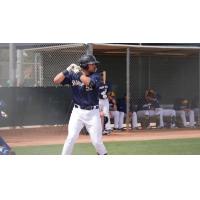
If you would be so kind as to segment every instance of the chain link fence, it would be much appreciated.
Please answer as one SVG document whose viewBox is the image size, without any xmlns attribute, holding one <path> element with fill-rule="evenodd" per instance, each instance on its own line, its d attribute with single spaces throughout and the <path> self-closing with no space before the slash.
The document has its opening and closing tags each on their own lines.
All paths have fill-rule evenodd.
<svg viewBox="0 0 200 200">
<path fill-rule="evenodd" d="M 28 58 L 30 54 L 33 63 L 32 65 L 27 62 L 24 67 L 26 67 L 28 73 L 23 76 L 27 77 L 23 83 L 23 86 L 38 86 L 42 87 L 53 86 L 53 77 L 58 73 L 62 71 L 68 66 L 72 63 L 77 63 L 81 56 L 82 55 L 86 52 L 86 45 L 80 44 L 67 44 L 67 45 L 45 46 L 41 46 L 37 48 L 25 50 L 22 52 L 28 55 L 27 58 Z"/>
<path fill-rule="evenodd" d="M 4 47 L 3 47 L 1 48 L 0 49 L 0 86 L 2 87 L 9 86 L 9 49 Z"/>
<path fill-rule="evenodd" d="M 97 56 L 99 52 L 99 59 L 102 63 L 103 69 L 107 71 L 108 80 L 113 84 L 113 90 L 116 95 L 116 100 L 119 102 L 125 99 L 127 108 L 125 109 L 130 111 L 129 115 L 125 115 L 123 122 L 124 127 L 131 128 L 147 129 L 158 128 L 179 128 L 183 127 L 198 128 L 200 123 L 199 103 L 200 101 L 199 95 L 200 89 L 200 66 L 199 49 L 182 48 L 178 46 L 174 48 L 164 47 L 163 46 L 154 48 L 145 47 L 119 47 L 113 47 L 103 53 L 96 51 Z M 147 92 L 152 92 L 149 98 Z M 130 97 L 127 99 L 124 97 Z"/>
<path fill-rule="evenodd" d="M 192 125 L 191 120 L 194 120 L 194 127 L 198 127 L 200 120 L 200 86 L 200 67 L 199 50 L 183 49 L 176 48 L 172 49 L 158 48 L 122 47 L 120 45 L 102 46 L 98 43 L 93 50 L 94 54 L 101 63 L 100 70 L 106 70 L 108 82 L 110 81 L 117 100 L 122 99 L 126 96 L 130 97 L 127 102 L 127 108 L 132 114 L 124 118 L 124 126 L 133 127 L 133 112 L 137 118 L 137 125 L 141 128 L 159 128 L 163 126 L 169 128 L 173 122 L 177 128 Z M 15 65 L 11 66 L 9 61 L 10 52 L 8 46 L 0 45 L 0 84 L 4 89 L 0 90 L 0 98 L 7 102 L 9 116 L 13 117 L 9 123 L 15 124 L 52 124 L 59 118 L 56 123 L 63 123 L 64 116 L 67 115 L 65 122 L 68 121 L 72 105 L 71 98 L 71 94 L 69 89 L 54 85 L 53 79 L 56 74 L 62 71 L 72 63 L 78 63 L 79 58 L 88 51 L 88 46 L 85 44 L 70 43 L 66 44 L 52 44 L 22 44 L 17 46 L 16 51 L 16 61 Z M 159 107 L 155 108 L 151 107 L 150 102 L 146 102 L 145 95 L 147 90 L 153 90 L 159 103 Z M 188 101 L 188 109 L 184 123 L 182 115 L 177 108 L 177 104 L 184 100 Z M 12 88 L 11 78 L 13 67 L 16 69 L 16 82 Z M 32 114 L 27 117 L 27 111 Z M 163 111 L 161 116 L 161 110 Z"/>
<path fill-rule="evenodd" d="M 0 109 L 7 113 L 8 117 L 6 118 L 0 118 L 0 126 L 10 126 L 43 125 L 64 124 L 68 122 L 72 106 L 71 90 L 67 87 L 62 87 L 54 84 L 53 79 L 55 75 L 62 71 L 72 63 L 78 64 L 78 61 L 82 55 L 86 53 L 88 45 L 75 43 L 61 44 L 50 43 L 48 44 L 14 44 L 15 46 L 14 51 L 10 45 L 11 44 L 1 44 L 0 47 L 0 101 L 4 106 Z"/>
<path fill-rule="evenodd" d="M 77 63 L 80 57 L 85 53 L 86 53 L 87 47 L 85 44 L 76 44 L 72 43 L 64 44 L 47 44 L 29 44 L 31 45 L 24 44 L 16 45 L 16 59 L 16 63 L 13 64 L 13 66 L 10 66 L 9 59 L 9 48 L 0 48 L 0 84 L 4 87 L 16 86 L 19 87 L 46 87 L 53 86 L 53 77 L 58 73 L 63 70 L 72 63 Z M 12 84 L 12 77 L 13 71 L 16 71 L 14 79 L 16 80 L 14 84 Z"/>
<path fill-rule="evenodd" d="M 187 52 L 182 55 L 176 55 L 176 52 L 168 52 L 168 55 L 147 55 L 135 56 L 132 50 L 130 58 L 130 111 L 136 112 L 137 116 L 138 125 L 145 129 L 148 128 L 162 128 L 199 127 L 199 60 L 198 53 L 187 54 Z"/>
</svg>

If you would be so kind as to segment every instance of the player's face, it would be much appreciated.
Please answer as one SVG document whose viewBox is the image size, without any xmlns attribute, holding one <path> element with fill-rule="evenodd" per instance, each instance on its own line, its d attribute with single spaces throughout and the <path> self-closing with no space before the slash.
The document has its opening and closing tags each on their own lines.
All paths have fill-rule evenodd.
<svg viewBox="0 0 200 200">
<path fill-rule="evenodd" d="M 88 70 L 91 74 L 92 73 L 96 72 L 97 66 L 96 68 L 96 64 L 89 64 L 88 66 Z"/>
</svg>

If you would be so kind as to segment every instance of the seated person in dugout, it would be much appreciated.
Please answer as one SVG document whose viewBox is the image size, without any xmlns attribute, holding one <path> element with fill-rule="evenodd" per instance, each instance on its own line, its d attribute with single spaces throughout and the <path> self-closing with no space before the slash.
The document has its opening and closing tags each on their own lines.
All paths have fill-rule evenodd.
<svg viewBox="0 0 200 200">
<path fill-rule="evenodd" d="M 189 99 L 183 98 L 180 98 L 176 99 L 176 100 L 174 104 L 174 108 L 176 111 L 176 116 L 181 118 L 181 122 L 183 127 L 192 127 L 190 128 L 194 127 L 195 123 L 194 118 L 194 111 L 192 109 L 191 103 Z M 189 118 L 189 125 L 187 125 L 187 118 Z"/>
<path fill-rule="evenodd" d="M 123 126 L 125 117 L 127 117 L 127 99 L 126 93 L 123 97 L 123 98 L 118 99 L 117 104 L 117 108 L 119 112 L 119 130 L 123 130 Z M 137 116 L 134 104 L 131 101 L 130 103 L 130 107 L 129 111 L 131 112 L 128 113 L 129 115 L 129 119 L 131 119 L 131 128 L 134 129 L 138 129 L 138 125 Z"/>
<path fill-rule="evenodd" d="M 145 93 L 144 97 L 139 100 L 138 105 L 137 117 L 140 118 L 144 118 L 145 120 L 145 127 L 150 128 L 150 117 L 154 117 L 154 116 L 158 118 L 159 120 L 159 125 L 157 125 L 158 128 L 162 128 L 164 127 L 163 116 L 163 110 L 161 107 L 160 109 L 159 96 L 153 89 L 149 89 L 145 91 Z"/>
<path fill-rule="evenodd" d="M 119 111 L 117 111 L 117 107 L 116 96 L 114 92 L 109 92 L 108 95 L 109 104 L 110 118 L 114 118 L 114 130 L 118 130 L 119 126 Z"/>
<path fill-rule="evenodd" d="M 165 104 L 161 106 L 161 109 L 163 117 L 164 127 L 169 128 L 176 128 L 176 112 L 173 108 L 173 104 L 171 105 L 165 105 Z M 158 95 L 159 102 L 161 101 L 161 97 L 162 96 Z"/>
<path fill-rule="evenodd" d="M 169 128 L 176 128 L 176 111 L 174 109 L 168 108 L 162 108 L 163 116 L 164 126 L 165 126 Z M 169 121 L 167 122 L 168 121 L 164 118 L 169 118 Z"/>
<path fill-rule="evenodd" d="M 194 114 L 195 121 L 194 119 L 195 122 L 196 120 L 196 126 L 200 126 L 200 101 L 198 96 L 194 96 L 196 97 L 193 97 L 191 104 L 191 108 L 193 108 Z"/>
</svg>

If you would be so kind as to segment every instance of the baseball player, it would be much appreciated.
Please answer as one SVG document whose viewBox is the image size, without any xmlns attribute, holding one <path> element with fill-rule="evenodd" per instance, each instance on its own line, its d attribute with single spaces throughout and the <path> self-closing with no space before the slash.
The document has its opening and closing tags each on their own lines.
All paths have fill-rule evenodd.
<svg viewBox="0 0 200 200">
<path fill-rule="evenodd" d="M 198 126 L 199 128 L 200 124 L 200 117 L 199 119 L 200 113 L 199 103 L 199 99 L 198 95 L 196 96 L 194 96 L 191 102 L 191 108 L 193 108 L 194 114 L 194 121 L 196 121 L 196 122 L 195 126 L 197 127 Z"/>
<path fill-rule="evenodd" d="M 188 99 L 182 98 L 178 99 L 177 99 L 174 105 L 174 109 L 176 110 L 176 116 L 179 116 L 180 117 L 184 127 L 189 127 L 193 128 L 195 127 L 194 112 L 192 109 L 191 104 L 191 103 Z M 187 125 L 187 119 L 186 121 L 187 116 L 189 119 L 189 125 Z"/>
<path fill-rule="evenodd" d="M 98 92 L 100 84 L 100 77 L 99 73 L 96 73 L 97 67 L 96 65 L 99 63 L 93 55 L 83 55 L 79 61 L 80 67 L 74 64 L 70 65 L 67 69 L 60 73 L 56 75 L 54 79 L 54 83 L 63 85 L 68 84 L 71 86 L 72 90 L 74 106 L 71 114 L 68 126 L 68 135 L 66 140 L 62 151 L 62 155 L 68 155 L 72 154 L 73 148 L 82 128 L 85 126 L 90 136 L 92 143 L 96 150 L 97 154 L 102 155 L 106 155 L 107 151 L 102 141 L 102 128 L 99 109 L 99 103 Z"/>
<path fill-rule="evenodd" d="M 11 148 L 0 135 L 0 155 L 15 155 L 15 153 Z M 0 100 L 0 121 L 8 117 L 8 116 L 5 111 L 6 103 L 2 100 Z"/>
<path fill-rule="evenodd" d="M 0 120 L 4 118 L 7 118 L 8 116 L 5 111 L 6 105 L 6 103 L 2 100 L 0 100 Z"/>
<path fill-rule="evenodd" d="M 126 109 L 127 101 L 127 95 L 125 94 L 123 98 L 118 99 L 117 103 L 117 107 L 119 112 L 119 128 L 120 130 L 124 130 L 123 126 L 124 122 L 125 115 L 126 117 L 127 115 L 127 107 Z M 130 107 L 130 112 L 128 113 L 131 119 L 131 125 L 132 129 L 140 129 L 138 128 L 137 115 L 134 109 L 133 108 L 134 105 L 131 104 Z"/>
<path fill-rule="evenodd" d="M 99 87 L 99 106 L 102 118 L 103 130 L 103 135 L 106 135 L 111 133 L 111 127 L 110 120 L 109 107 L 108 94 L 111 90 L 111 86 L 109 82 L 105 80 L 104 79 L 104 75 L 105 71 L 101 73 L 101 83 Z"/>
<path fill-rule="evenodd" d="M 138 118 L 144 118 L 148 120 L 149 126 L 147 127 L 150 127 L 150 117 L 155 116 L 157 116 L 159 119 L 159 123 L 158 128 L 162 128 L 164 127 L 163 114 L 163 109 L 161 108 L 160 107 L 158 95 L 153 89 L 149 89 L 145 91 L 145 95 L 144 98 L 140 99 L 139 103 L 138 108 L 137 114 Z"/>
<path fill-rule="evenodd" d="M 118 130 L 119 128 L 119 111 L 117 111 L 117 103 L 115 97 L 115 93 L 113 92 L 109 92 L 108 95 L 109 107 L 110 113 L 110 117 L 113 118 L 114 118 L 114 126 L 113 130 Z"/>
<path fill-rule="evenodd" d="M 15 155 L 15 153 L 7 143 L 6 143 L 4 139 L 0 136 L 0 155 Z"/>
<path fill-rule="evenodd" d="M 163 115 L 163 119 L 164 121 L 164 117 L 170 117 L 170 128 L 176 128 L 176 122 L 175 124 L 176 120 L 176 111 L 173 109 L 168 109 L 164 108 L 163 110 L 162 108 Z"/>
</svg>

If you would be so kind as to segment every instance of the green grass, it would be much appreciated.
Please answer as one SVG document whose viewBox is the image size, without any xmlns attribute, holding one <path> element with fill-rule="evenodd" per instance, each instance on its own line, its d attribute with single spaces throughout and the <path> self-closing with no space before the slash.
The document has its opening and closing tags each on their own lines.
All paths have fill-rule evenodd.
<svg viewBox="0 0 200 200">
<path fill-rule="evenodd" d="M 110 155 L 200 155 L 200 138 L 195 138 L 191 139 L 187 139 L 163 140 L 139 141 L 117 142 L 108 142 L 104 143 Z M 46 145 L 44 146 L 22 147 L 17 147 L 13 148 L 17 155 L 60 155 L 63 145 Z M 73 154 L 76 155 L 95 155 L 96 153 L 90 142 L 86 144 L 75 144 Z"/>
</svg>

